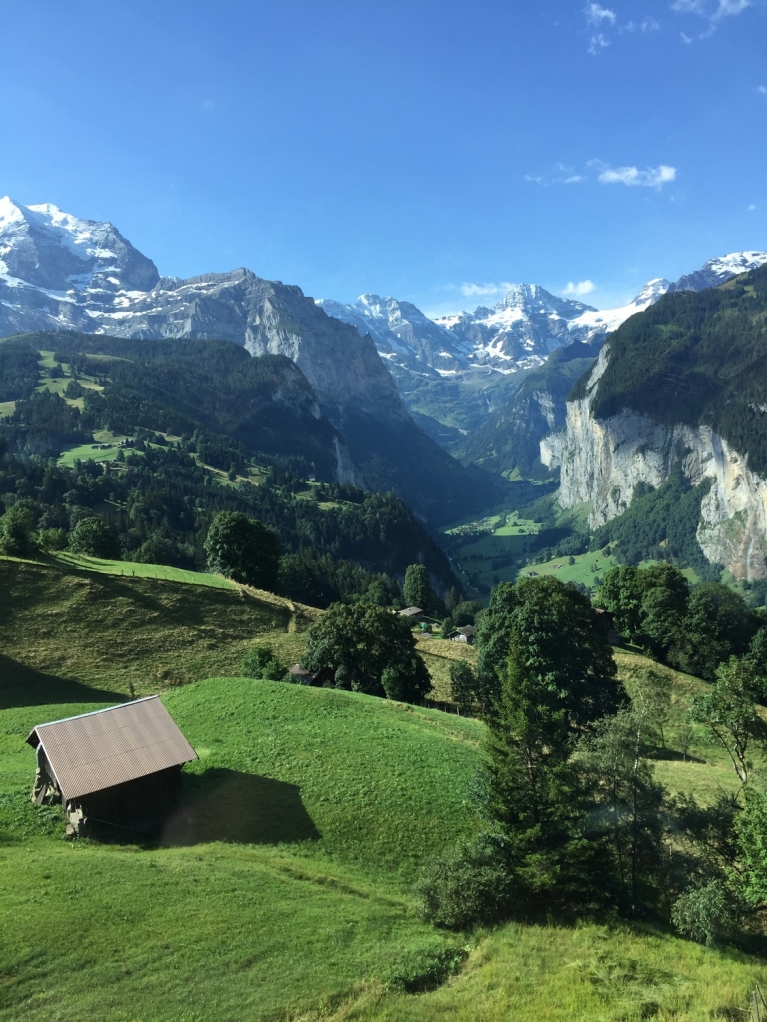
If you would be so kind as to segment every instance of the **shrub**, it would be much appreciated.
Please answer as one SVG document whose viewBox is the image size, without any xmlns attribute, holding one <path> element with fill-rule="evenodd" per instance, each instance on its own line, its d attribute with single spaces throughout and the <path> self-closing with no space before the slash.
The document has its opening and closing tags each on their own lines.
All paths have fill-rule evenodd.
<svg viewBox="0 0 767 1022">
<path fill-rule="evenodd" d="M 204 544 L 210 571 L 231 578 L 235 581 L 271 591 L 276 589 L 279 566 L 280 542 L 276 533 L 258 520 L 250 519 L 240 512 L 220 511 L 214 517 Z"/>
<path fill-rule="evenodd" d="M 508 913 L 512 894 L 512 878 L 504 862 L 497 843 L 488 836 L 482 836 L 472 843 L 464 842 L 429 863 L 425 868 L 416 886 L 416 892 L 421 901 L 420 911 L 423 918 L 435 925 L 447 929 L 462 930 L 478 923 L 493 923 Z"/>
<path fill-rule="evenodd" d="M 269 646 L 265 645 L 256 645 L 245 656 L 241 665 L 241 670 L 244 677 L 259 679 L 278 681 L 284 680 L 287 669 L 277 658 Z"/>
<path fill-rule="evenodd" d="M 59 527 L 41 530 L 38 536 L 39 545 L 43 550 L 56 551 L 65 549 L 68 545 L 69 539 L 68 535 L 65 529 Z"/>
<path fill-rule="evenodd" d="M 21 505 L 16 505 L 7 510 L 0 520 L 0 544 L 8 555 L 22 557 L 29 555 L 36 549 L 36 545 L 33 534 L 33 518 L 30 509 Z"/>
<path fill-rule="evenodd" d="M 394 701 L 406 701 L 408 693 L 408 681 L 396 667 L 388 666 L 383 670 L 381 678 L 381 683 L 387 699 Z"/>
<path fill-rule="evenodd" d="M 742 920 L 745 913 L 745 907 L 739 896 L 731 891 L 722 880 L 714 879 L 701 886 L 687 891 L 677 900 L 672 909 L 672 920 L 676 928 L 682 935 L 709 946 L 715 945 L 729 937 Z"/>
<path fill-rule="evenodd" d="M 385 695 L 384 674 L 396 698 L 411 703 L 420 703 L 431 687 L 430 677 L 423 661 L 417 654 L 415 640 L 408 621 L 387 609 L 371 604 L 350 605 L 334 603 L 308 631 L 306 651 L 300 663 L 315 676 L 322 675 L 328 685 L 379 696 Z"/>
</svg>

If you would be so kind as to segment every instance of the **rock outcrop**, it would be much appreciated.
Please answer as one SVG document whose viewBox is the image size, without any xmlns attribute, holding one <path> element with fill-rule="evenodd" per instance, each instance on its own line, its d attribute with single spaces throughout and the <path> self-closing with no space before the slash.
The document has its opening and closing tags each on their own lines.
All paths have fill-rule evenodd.
<svg viewBox="0 0 767 1022">
<path fill-rule="evenodd" d="M 710 489 L 702 501 L 697 537 L 704 554 L 711 563 L 721 563 L 739 579 L 767 579 L 767 481 L 750 469 L 745 458 L 708 426 L 662 425 L 635 411 L 625 410 L 603 421 L 594 417 L 591 408 L 597 385 L 608 364 L 611 346 L 607 341 L 588 379 L 585 397 L 567 403 L 566 429 L 541 440 L 541 461 L 550 468 L 561 467 L 560 504 L 567 508 L 590 501 L 590 525 L 596 528 L 625 511 L 639 482 L 658 487 L 667 479 L 674 463 L 681 462 L 685 476 L 693 486 L 711 479 Z"/>
</svg>

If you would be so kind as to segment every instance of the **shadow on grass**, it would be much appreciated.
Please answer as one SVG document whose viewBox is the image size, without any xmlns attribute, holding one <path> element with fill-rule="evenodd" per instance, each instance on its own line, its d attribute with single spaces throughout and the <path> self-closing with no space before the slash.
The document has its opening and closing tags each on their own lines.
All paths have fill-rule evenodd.
<svg viewBox="0 0 767 1022">
<path fill-rule="evenodd" d="M 183 809 L 164 827 L 160 842 L 163 847 L 185 846 L 214 841 L 268 844 L 317 840 L 321 836 L 305 807 L 298 786 L 266 777 L 216 767 L 200 775 L 184 775 Z"/>
<path fill-rule="evenodd" d="M 0 654 L 0 710 L 20 707 L 49 704 L 82 703 L 120 703 L 126 701 L 126 694 L 90 687 L 77 681 L 41 672 L 21 664 L 7 656 Z"/>
</svg>

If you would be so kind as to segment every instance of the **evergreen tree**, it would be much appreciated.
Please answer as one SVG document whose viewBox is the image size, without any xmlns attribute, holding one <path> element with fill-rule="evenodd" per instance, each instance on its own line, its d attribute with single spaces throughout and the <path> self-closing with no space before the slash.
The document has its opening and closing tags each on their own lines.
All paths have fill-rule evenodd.
<svg viewBox="0 0 767 1022">
<path fill-rule="evenodd" d="M 456 660 L 450 663 L 450 678 L 451 696 L 460 713 L 471 713 L 479 701 L 478 696 L 476 676 L 470 664 L 464 660 Z"/>
<path fill-rule="evenodd" d="M 500 588 L 482 622 L 483 670 L 497 672 L 504 642 L 509 645 L 494 712 L 488 720 L 485 812 L 502 834 L 509 867 L 529 896 L 548 891 L 559 898 L 580 897 L 592 888 L 590 860 L 592 852 L 582 833 L 586 798 L 572 754 L 578 736 L 606 714 L 614 714 L 622 702 L 622 690 L 616 680 L 616 668 L 604 631 L 587 598 L 572 586 L 551 578 L 536 578 Z"/>
<path fill-rule="evenodd" d="M 478 656 L 477 669 L 480 689 L 489 704 L 500 695 L 513 637 L 516 636 L 525 664 L 539 677 L 542 689 L 557 695 L 572 727 L 577 728 L 606 714 L 615 712 L 623 696 L 622 690 L 616 682 L 616 667 L 602 622 L 592 607 L 589 598 L 574 586 L 550 577 L 524 578 L 516 584 L 502 583 L 493 590 L 489 606 L 481 616 L 475 639 Z"/>
<path fill-rule="evenodd" d="M 428 570 L 423 564 L 411 564 L 406 570 L 403 588 L 404 601 L 410 606 L 417 606 L 427 613 L 431 612 L 436 602 L 436 597 L 431 582 Z"/>
<path fill-rule="evenodd" d="M 664 789 L 653 777 L 653 767 L 647 757 L 652 753 L 656 737 L 652 703 L 640 699 L 596 723 L 592 733 L 583 738 L 579 748 L 579 766 L 590 789 L 597 809 L 589 818 L 599 825 L 588 834 L 592 839 L 605 838 L 610 855 L 604 882 L 612 882 L 614 898 L 634 917 L 643 907 L 657 903 L 663 880 L 664 858 L 662 816 Z"/>
<path fill-rule="evenodd" d="M 500 835 L 505 860 L 521 899 L 530 901 L 545 895 L 549 903 L 574 896 L 577 879 L 586 849 L 579 833 L 584 811 L 584 800 L 577 772 L 571 761 L 572 748 L 570 722 L 562 700 L 546 685 L 527 658 L 516 636 L 513 640 L 506 674 L 494 715 L 488 719 L 489 732 L 485 748 L 486 761 L 483 811 Z"/>
</svg>

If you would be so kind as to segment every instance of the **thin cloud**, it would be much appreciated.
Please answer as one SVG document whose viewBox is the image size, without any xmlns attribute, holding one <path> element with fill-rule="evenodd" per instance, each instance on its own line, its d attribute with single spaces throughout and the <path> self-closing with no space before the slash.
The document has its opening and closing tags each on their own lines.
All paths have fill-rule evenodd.
<svg viewBox="0 0 767 1022">
<path fill-rule="evenodd" d="M 763 85 L 758 85 L 756 91 L 760 93 L 760 94 L 767 95 L 767 86 Z"/>
<path fill-rule="evenodd" d="M 605 37 L 603 33 L 598 33 L 591 36 L 590 43 L 588 49 L 588 53 L 595 56 L 599 54 L 604 49 L 610 46 L 610 41 Z"/>
<path fill-rule="evenodd" d="M 585 11 L 587 22 L 589 25 L 599 26 L 606 22 L 613 25 L 615 24 L 617 17 L 615 12 L 607 8 L 601 7 L 598 3 L 592 2 L 586 5 Z"/>
<path fill-rule="evenodd" d="M 748 211 L 755 211 L 757 207 L 755 203 L 751 203 L 747 208 Z"/>
<path fill-rule="evenodd" d="M 483 284 L 471 283 L 464 283 L 460 285 L 459 290 L 464 297 L 468 297 L 489 296 L 499 294 L 505 294 L 514 286 L 510 283 L 506 282 L 500 282 L 499 284 L 487 283 Z"/>
<path fill-rule="evenodd" d="M 706 20 L 708 24 L 708 28 L 697 37 L 703 39 L 710 37 L 715 31 L 719 23 L 725 18 L 739 15 L 749 8 L 753 6 L 753 0 L 672 0 L 671 9 L 678 13 L 695 15 Z M 684 33 L 680 33 L 682 40 L 685 44 L 691 43 L 692 39 Z"/>
<path fill-rule="evenodd" d="M 635 22 L 631 20 L 619 27 L 620 34 L 628 34 L 637 32 L 641 32 L 645 34 L 652 32 L 659 31 L 661 26 L 659 22 L 653 18 L 649 17 L 639 22 Z"/>
<path fill-rule="evenodd" d="M 596 286 L 590 279 L 578 282 L 568 282 L 562 292 L 565 295 L 573 295 L 581 297 L 589 294 L 596 290 Z"/>
<path fill-rule="evenodd" d="M 660 165 L 656 168 L 649 168 L 641 170 L 635 166 L 627 166 L 616 168 L 600 164 L 595 161 L 594 165 L 601 166 L 598 176 L 598 181 L 602 184 L 622 184 L 628 187 L 645 187 L 660 188 L 665 184 L 672 182 L 676 179 L 677 168 L 667 165 Z"/>
</svg>

